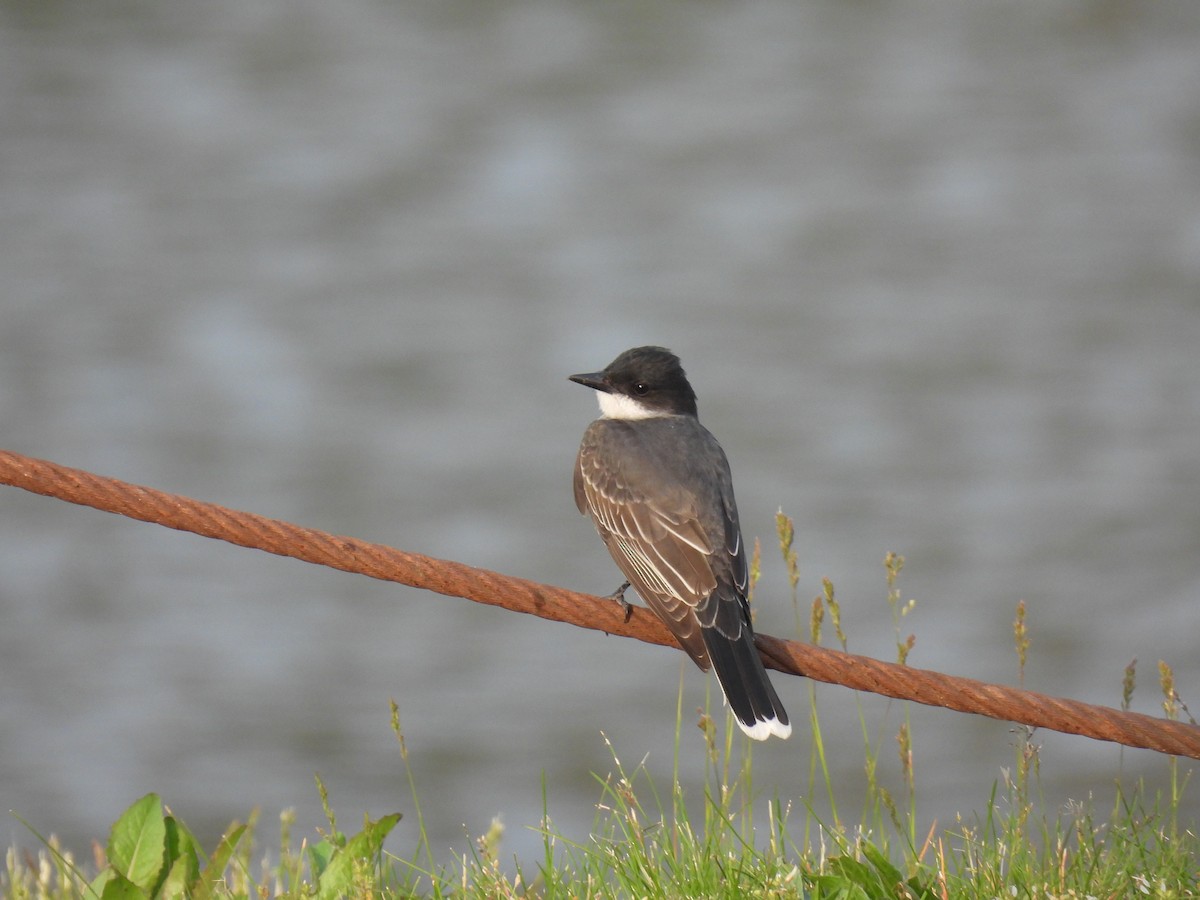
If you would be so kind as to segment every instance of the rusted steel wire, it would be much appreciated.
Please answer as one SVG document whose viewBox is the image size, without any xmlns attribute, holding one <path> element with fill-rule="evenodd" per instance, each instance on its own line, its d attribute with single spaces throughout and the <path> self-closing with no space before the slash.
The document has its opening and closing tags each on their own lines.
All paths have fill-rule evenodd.
<svg viewBox="0 0 1200 900">
<path fill-rule="evenodd" d="M 636 607 L 627 622 L 621 606 L 610 600 L 343 536 L 323 532 L 0 450 L 0 482 L 36 493 L 254 549 L 466 599 L 655 644 L 675 646 L 674 638 L 650 611 Z M 767 666 L 786 673 L 896 698 L 1200 760 L 1200 727 L 1179 722 L 895 664 L 761 634 L 757 643 Z"/>
</svg>

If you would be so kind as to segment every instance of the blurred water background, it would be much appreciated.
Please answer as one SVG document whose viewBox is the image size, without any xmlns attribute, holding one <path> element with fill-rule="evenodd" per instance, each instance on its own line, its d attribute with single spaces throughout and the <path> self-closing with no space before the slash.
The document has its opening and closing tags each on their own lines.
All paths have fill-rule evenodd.
<svg viewBox="0 0 1200 900">
<path fill-rule="evenodd" d="M 1023 598 L 1033 639 L 1024 683 L 1043 692 L 1117 706 L 1125 664 L 1140 660 L 1135 709 L 1158 714 L 1157 660 L 1172 663 L 1184 701 L 1200 711 L 1200 8 L 1189 2 L 817 2 L 584 4 L 543 2 L 5 1 L 0 21 L 0 447 L 251 511 L 585 591 L 608 592 L 618 575 L 571 496 L 570 465 L 596 400 L 564 379 L 639 343 L 661 343 L 679 352 L 732 464 L 745 531 L 765 544 L 759 630 L 793 635 L 796 620 L 772 534 L 779 506 L 796 518 L 802 619 L 826 575 L 837 585 L 853 652 L 895 658 L 881 558 L 891 549 L 907 556 L 900 589 L 918 604 L 900 627 L 917 635 L 912 664 L 1006 684 L 1018 679 L 1011 624 Z M 462 849 L 498 815 L 510 826 L 503 852 L 534 853 L 544 775 L 552 818 L 570 835 L 584 837 L 611 760 L 602 731 L 629 767 L 642 759 L 662 786 L 670 779 L 678 682 L 685 683 L 684 780 L 697 791 L 703 768 L 692 716 L 706 685 L 682 655 L 231 547 L 8 489 L 0 490 L 0 805 L 84 850 L 131 800 L 152 789 L 209 842 L 229 820 L 261 806 L 268 845 L 278 811 L 295 806 L 300 836 L 322 821 L 312 773 L 322 774 L 344 823 L 401 810 L 394 849 L 409 852 L 417 827 L 387 709 L 396 698 L 434 850 Z M 919 816 L 946 824 L 986 808 L 990 787 L 1015 760 L 1008 724 L 912 708 Z M 1047 803 L 1110 798 L 1115 777 L 1164 785 L 1167 762 L 1154 754 L 1039 732 Z M 775 676 L 798 727 L 794 740 L 755 748 L 755 788 L 798 804 L 806 798 L 808 685 Z M 841 688 L 817 691 L 843 812 L 853 819 L 864 776 L 856 697 Z M 881 781 L 902 793 L 893 740 L 903 708 L 863 696 L 864 720 L 882 748 Z M 2 840 L 35 843 L 12 818 Z"/>
</svg>

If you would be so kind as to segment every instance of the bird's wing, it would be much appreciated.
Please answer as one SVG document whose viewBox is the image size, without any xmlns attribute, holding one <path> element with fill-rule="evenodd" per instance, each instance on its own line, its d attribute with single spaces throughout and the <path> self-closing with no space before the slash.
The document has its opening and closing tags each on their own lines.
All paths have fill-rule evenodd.
<svg viewBox="0 0 1200 900">
<path fill-rule="evenodd" d="M 746 581 L 746 567 L 735 507 L 729 497 L 723 518 L 729 525 L 724 533 L 710 538 L 703 526 L 699 505 L 710 500 L 685 491 L 659 470 L 653 482 L 642 475 L 644 468 L 614 465 L 601 435 L 589 434 L 581 447 L 575 471 L 575 497 L 581 512 L 590 513 L 615 562 L 638 593 L 669 628 L 700 667 L 707 669 L 711 663 L 699 629 L 710 626 L 735 639 L 740 634 Z"/>
<path fill-rule="evenodd" d="M 748 568 L 727 460 L 714 438 L 695 421 L 675 425 L 693 430 L 681 439 L 663 440 L 663 433 L 629 432 L 620 424 L 598 419 L 584 435 L 574 473 L 575 498 L 580 511 L 591 515 L 617 566 L 701 669 L 715 668 L 723 692 L 742 729 L 755 740 L 791 734 L 787 714 L 767 676 L 753 638 L 747 600 Z M 697 453 L 695 439 L 709 442 Z"/>
</svg>

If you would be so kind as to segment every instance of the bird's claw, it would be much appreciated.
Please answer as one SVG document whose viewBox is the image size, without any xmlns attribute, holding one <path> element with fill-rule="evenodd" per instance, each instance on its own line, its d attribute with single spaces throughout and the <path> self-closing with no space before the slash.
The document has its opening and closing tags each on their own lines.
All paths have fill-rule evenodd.
<svg viewBox="0 0 1200 900">
<path fill-rule="evenodd" d="M 622 606 L 624 613 L 624 622 L 628 623 L 632 615 L 633 607 L 624 597 L 624 593 L 630 587 L 630 583 L 626 581 L 616 590 L 610 594 L 606 595 L 606 599 L 611 599 L 616 601 Z"/>
</svg>

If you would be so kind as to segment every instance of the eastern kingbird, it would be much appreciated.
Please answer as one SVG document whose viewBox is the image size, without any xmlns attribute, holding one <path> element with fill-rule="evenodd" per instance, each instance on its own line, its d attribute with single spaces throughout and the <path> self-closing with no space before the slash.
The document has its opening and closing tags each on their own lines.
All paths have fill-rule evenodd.
<svg viewBox="0 0 1200 900">
<path fill-rule="evenodd" d="M 719 442 L 698 422 L 696 398 L 678 358 L 665 348 L 649 346 L 626 350 L 601 372 L 568 376 L 570 380 L 597 390 L 602 415 L 585 430 L 574 472 L 574 498 L 581 513 L 590 515 L 618 568 L 702 671 L 714 668 L 725 697 L 743 731 L 757 741 L 774 734 L 785 739 L 792 733 L 787 715 L 765 671 L 754 641 L 747 599 L 748 571 L 728 462 Z"/>
</svg>

